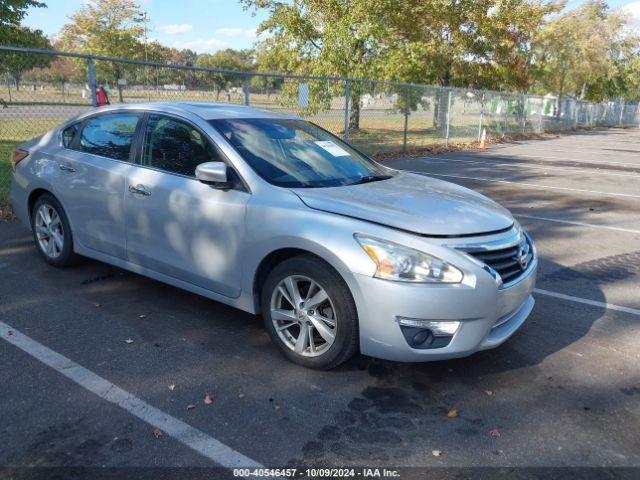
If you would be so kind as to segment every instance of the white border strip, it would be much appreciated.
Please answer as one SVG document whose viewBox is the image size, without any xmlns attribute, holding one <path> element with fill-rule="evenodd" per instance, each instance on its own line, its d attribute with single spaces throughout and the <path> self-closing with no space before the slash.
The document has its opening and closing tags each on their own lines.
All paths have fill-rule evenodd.
<svg viewBox="0 0 640 480">
<path fill-rule="evenodd" d="M 466 164 L 479 165 L 486 167 L 503 167 L 526 168 L 540 170 L 555 170 L 576 173 L 582 172 L 592 174 L 597 170 L 597 175 L 600 176 L 630 177 L 634 179 L 640 180 L 640 173 L 630 173 L 604 172 L 597 168 L 587 168 L 583 166 L 562 166 L 534 164 L 527 164 L 522 161 L 517 160 L 508 162 L 502 161 L 493 161 L 493 158 L 488 158 L 487 161 L 455 159 L 446 157 L 429 156 L 422 159 L 430 164 L 435 163 L 442 164 L 446 164 L 450 162 L 458 162 Z"/>
<path fill-rule="evenodd" d="M 559 293 L 537 288 L 536 287 L 533 291 L 538 294 L 544 295 L 560 299 L 584 304 L 622 312 L 637 316 L 640 316 L 640 309 L 636 309 L 628 307 L 602 302 L 592 300 Z"/>
<path fill-rule="evenodd" d="M 592 228 L 599 229 L 604 229 L 628 233 L 636 234 L 640 234 L 640 230 L 626 229 L 625 228 L 602 225 L 591 224 L 580 222 L 571 221 L 559 219 L 522 214 L 516 213 L 512 214 L 517 217 L 524 218 L 560 223 L 579 226 Z"/>
<path fill-rule="evenodd" d="M 526 186 L 534 188 L 559 190 L 595 194 L 609 196 L 625 197 L 627 198 L 640 199 L 640 195 L 588 190 L 584 189 L 577 189 L 565 187 L 560 187 L 528 183 L 498 179 L 493 179 L 478 177 L 461 176 L 457 175 L 441 174 L 429 172 L 421 172 L 414 171 L 410 172 L 430 176 L 446 177 L 466 179 L 484 181 L 498 183 L 516 184 L 522 186 Z"/>
<path fill-rule="evenodd" d="M 152 426 L 158 428 L 164 433 L 223 467 L 230 468 L 247 467 L 262 468 L 262 465 L 234 450 L 214 438 L 170 415 L 156 408 L 87 369 L 16 330 L 3 322 L 0 322 L 0 337 L 63 375 L 87 390 L 127 411 Z"/>
</svg>

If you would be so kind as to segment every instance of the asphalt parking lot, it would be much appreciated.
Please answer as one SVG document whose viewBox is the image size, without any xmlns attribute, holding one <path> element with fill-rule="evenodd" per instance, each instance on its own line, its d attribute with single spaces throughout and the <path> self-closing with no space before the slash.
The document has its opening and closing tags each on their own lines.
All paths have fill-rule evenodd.
<svg viewBox="0 0 640 480">
<path fill-rule="evenodd" d="M 45 264 L 36 252 L 29 231 L 16 222 L 0 223 L 0 319 L 8 327 L 0 329 L 0 466 L 97 466 L 120 467 L 179 466 L 208 467 L 216 457 L 231 464 L 242 455 L 264 466 L 313 465 L 504 467 L 640 467 L 640 130 L 604 130 L 499 145 L 480 152 L 456 152 L 387 162 L 391 166 L 426 173 L 481 191 L 510 209 L 535 238 L 541 260 L 534 312 L 521 329 L 504 346 L 460 360 L 423 364 L 402 364 L 357 357 L 330 373 L 307 370 L 287 362 L 270 343 L 260 318 L 99 262 L 87 261 L 71 269 L 57 270 Z M 217 448 L 194 450 L 194 433 L 200 444 L 211 442 Z M 114 402 L 115 384 L 129 397 Z M 203 402 L 206 392 L 214 396 L 211 405 Z M 14 345 L 21 342 L 36 355 Z"/>
</svg>

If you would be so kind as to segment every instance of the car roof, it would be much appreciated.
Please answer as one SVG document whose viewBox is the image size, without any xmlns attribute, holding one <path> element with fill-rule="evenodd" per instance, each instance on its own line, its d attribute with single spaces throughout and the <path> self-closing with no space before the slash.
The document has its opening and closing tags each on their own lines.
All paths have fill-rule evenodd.
<svg viewBox="0 0 640 480">
<path fill-rule="evenodd" d="M 222 119 L 253 118 L 297 118 L 292 115 L 263 110 L 241 105 L 218 103 L 194 102 L 150 102 L 146 103 L 116 104 L 100 107 L 96 110 L 91 111 L 92 114 L 105 111 L 126 109 L 152 111 L 164 111 L 168 113 L 190 113 L 198 116 L 205 120 Z"/>
</svg>

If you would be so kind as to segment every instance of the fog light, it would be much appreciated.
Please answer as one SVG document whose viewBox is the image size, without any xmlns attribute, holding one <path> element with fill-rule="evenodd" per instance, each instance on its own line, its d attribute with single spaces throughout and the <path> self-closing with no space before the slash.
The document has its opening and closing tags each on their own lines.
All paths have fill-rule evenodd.
<svg viewBox="0 0 640 480">
<path fill-rule="evenodd" d="M 402 326 L 418 328 L 431 330 L 434 336 L 453 336 L 457 331 L 460 325 L 460 321 L 434 321 L 401 317 L 397 317 L 398 323 Z"/>
</svg>

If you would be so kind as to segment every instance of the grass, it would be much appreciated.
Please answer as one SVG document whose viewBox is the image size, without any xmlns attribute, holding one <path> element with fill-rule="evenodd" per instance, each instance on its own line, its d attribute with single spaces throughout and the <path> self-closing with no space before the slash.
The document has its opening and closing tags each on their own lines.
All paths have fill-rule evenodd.
<svg viewBox="0 0 640 480">
<path fill-rule="evenodd" d="M 11 180 L 11 169 L 10 158 L 12 150 L 25 141 L 29 139 L 42 134 L 54 127 L 61 120 L 22 119 L 8 120 L 4 119 L 0 121 L 0 217 L 5 216 L 9 209 L 9 192 Z"/>
<path fill-rule="evenodd" d="M 8 211 L 8 203 L 11 174 L 10 159 L 10 152 L 14 149 L 18 142 L 15 142 L 0 140 L 0 218 L 3 216 L 4 212 Z"/>
</svg>

